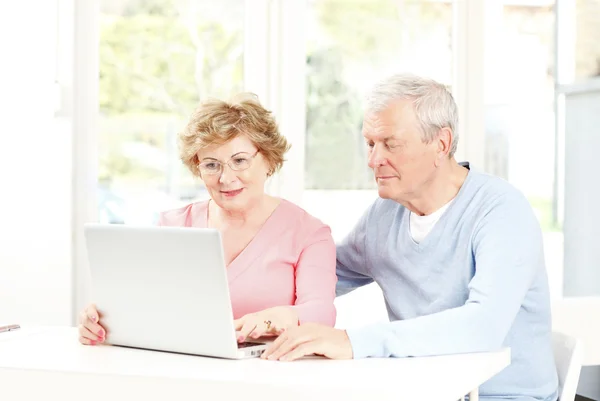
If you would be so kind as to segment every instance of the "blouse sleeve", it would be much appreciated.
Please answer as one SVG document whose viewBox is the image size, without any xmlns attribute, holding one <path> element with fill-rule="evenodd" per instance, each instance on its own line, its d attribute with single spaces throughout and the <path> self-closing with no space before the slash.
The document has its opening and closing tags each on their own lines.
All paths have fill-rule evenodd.
<svg viewBox="0 0 600 401">
<path fill-rule="evenodd" d="M 295 270 L 296 294 L 296 302 L 294 307 L 297 311 L 300 324 L 311 322 L 334 326 L 336 318 L 336 310 L 334 305 L 336 281 L 336 255 L 335 244 L 329 226 L 321 225 L 316 231 L 312 233 L 302 250 Z"/>
</svg>

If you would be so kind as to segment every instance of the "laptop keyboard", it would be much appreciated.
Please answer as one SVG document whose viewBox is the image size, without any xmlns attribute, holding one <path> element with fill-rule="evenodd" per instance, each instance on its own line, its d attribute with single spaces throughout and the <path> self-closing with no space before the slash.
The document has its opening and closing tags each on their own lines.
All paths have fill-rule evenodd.
<svg viewBox="0 0 600 401">
<path fill-rule="evenodd" d="M 238 343 L 238 348 L 246 348 L 259 345 L 263 345 L 263 343 L 251 342 L 240 342 L 242 343 Z"/>
</svg>

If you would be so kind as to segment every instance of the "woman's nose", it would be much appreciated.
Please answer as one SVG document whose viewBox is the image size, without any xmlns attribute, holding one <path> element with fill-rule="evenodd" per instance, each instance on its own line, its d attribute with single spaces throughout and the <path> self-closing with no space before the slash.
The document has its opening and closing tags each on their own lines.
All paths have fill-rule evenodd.
<svg viewBox="0 0 600 401">
<path fill-rule="evenodd" d="M 224 164 L 219 178 L 219 182 L 222 183 L 228 183 L 234 180 L 236 176 L 235 177 L 235 172 L 231 169 L 229 165 L 225 164 Z"/>
</svg>

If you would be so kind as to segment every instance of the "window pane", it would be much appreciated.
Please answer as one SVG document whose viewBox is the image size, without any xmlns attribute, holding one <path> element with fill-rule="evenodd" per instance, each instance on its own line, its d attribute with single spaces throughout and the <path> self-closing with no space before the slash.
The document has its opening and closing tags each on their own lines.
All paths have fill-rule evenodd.
<svg viewBox="0 0 600 401">
<path fill-rule="evenodd" d="M 367 149 L 362 134 L 363 98 L 377 81 L 397 72 L 410 72 L 434 78 L 448 85 L 452 84 L 452 29 L 453 13 L 452 2 L 373 0 L 310 0 L 308 4 L 307 53 L 307 122 L 305 162 L 305 190 L 303 194 L 303 207 L 330 225 L 335 240 L 340 241 L 351 229 L 365 210 L 377 197 L 376 185 L 367 163 Z M 388 319 L 381 292 L 377 286 L 370 285 L 336 300 L 338 311 L 337 326 L 345 328 Z"/>
<path fill-rule="evenodd" d="M 555 124 L 554 101 L 554 33 L 555 25 L 554 2 L 548 1 L 538 6 L 503 5 L 499 3 L 487 16 L 486 26 L 490 33 L 486 38 L 485 49 L 485 93 L 486 107 L 485 166 L 486 170 L 507 180 L 523 192 L 534 209 L 544 232 L 546 259 L 553 294 L 560 291 L 562 284 L 562 230 L 557 222 L 555 212 Z"/>
<path fill-rule="evenodd" d="M 153 223 L 160 211 L 206 196 L 202 183 L 191 175 L 179 161 L 176 138 L 199 101 L 210 96 L 227 97 L 243 89 L 243 62 L 244 0 L 229 0 L 216 2 L 208 0 L 179 1 L 175 0 L 104 0 L 101 4 L 100 61 L 100 87 L 99 182 L 98 213 L 100 221 L 114 223 Z"/>
<path fill-rule="evenodd" d="M 452 69 L 452 2 L 372 0 L 311 0 L 309 4 L 308 42 L 307 46 L 308 88 L 305 188 L 321 190 L 374 189 L 375 183 L 367 166 L 365 145 L 361 132 L 363 104 L 363 97 L 376 81 L 397 72 L 411 72 L 429 76 L 451 85 Z"/>
<path fill-rule="evenodd" d="M 307 55 L 308 85 L 305 166 L 305 189 L 302 204 L 312 213 L 326 221 L 331 227 L 336 240 L 343 238 L 369 204 L 377 197 L 376 186 L 372 173 L 367 165 L 367 150 L 361 130 L 364 97 L 377 81 L 396 72 L 411 72 L 431 77 L 449 85 L 452 83 L 452 32 L 453 10 L 451 2 L 372 0 L 312 0 L 308 2 Z"/>
<path fill-rule="evenodd" d="M 575 77 L 576 80 L 600 76 L 600 0 L 575 0 L 575 33 L 576 37 L 575 44 L 575 56 L 576 60 Z"/>
</svg>

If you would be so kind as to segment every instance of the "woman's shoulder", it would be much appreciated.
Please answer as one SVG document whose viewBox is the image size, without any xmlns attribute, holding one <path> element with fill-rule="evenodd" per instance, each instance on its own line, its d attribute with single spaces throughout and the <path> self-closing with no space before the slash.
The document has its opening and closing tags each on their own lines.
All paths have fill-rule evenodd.
<svg viewBox="0 0 600 401">
<path fill-rule="evenodd" d="M 284 236 L 299 257 L 306 249 L 316 244 L 321 244 L 319 249 L 325 249 L 329 252 L 335 253 L 335 245 L 330 227 L 318 218 L 299 206 L 289 201 L 283 200 L 280 206 L 282 209 L 278 217 L 282 222 L 283 227 L 278 229 L 281 240 Z"/>
<path fill-rule="evenodd" d="M 172 209 L 161 212 L 159 216 L 158 223 L 159 226 L 164 226 L 191 227 L 189 226 L 201 227 L 206 224 L 206 212 L 208 205 L 208 200 L 191 203 L 182 207 Z"/>
<path fill-rule="evenodd" d="M 293 226 L 297 227 L 298 230 L 308 235 L 320 230 L 325 230 L 330 233 L 330 227 L 318 218 L 314 216 L 301 207 L 289 201 L 282 199 L 281 207 L 283 208 L 283 217 Z"/>
</svg>

